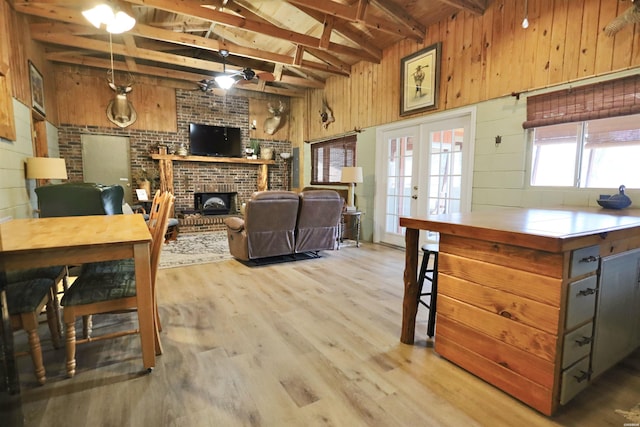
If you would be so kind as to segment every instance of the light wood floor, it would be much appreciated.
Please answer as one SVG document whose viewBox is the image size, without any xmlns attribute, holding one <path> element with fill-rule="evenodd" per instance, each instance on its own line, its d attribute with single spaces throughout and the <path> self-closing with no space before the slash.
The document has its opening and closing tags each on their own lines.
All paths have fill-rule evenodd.
<svg viewBox="0 0 640 427">
<path fill-rule="evenodd" d="M 142 375 L 138 337 L 132 336 L 78 346 L 78 370 L 74 379 L 64 378 L 64 349 L 52 350 L 48 339 L 43 342 L 48 381 L 44 387 L 36 386 L 29 358 L 19 359 L 22 387 L 21 404 L 26 426 L 455 426 L 619 426 L 632 422 L 615 411 L 628 411 L 640 402 L 640 351 L 600 378 L 552 419 L 542 415 L 438 356 L 425 342 L 427 312 L 420 308 L 415 346 L 400 344 L 403 251 L 365 243 L 360 247 L 325 253 L 318 259 L 250 268 L 234 260 L 160 271 L 158 279 L 159 299 L 164 331 L 161 336 L 165 351 L 152 374 Z M 120 318 L 93 318 L 96 332 L 112 328 Z"/>
</svg>

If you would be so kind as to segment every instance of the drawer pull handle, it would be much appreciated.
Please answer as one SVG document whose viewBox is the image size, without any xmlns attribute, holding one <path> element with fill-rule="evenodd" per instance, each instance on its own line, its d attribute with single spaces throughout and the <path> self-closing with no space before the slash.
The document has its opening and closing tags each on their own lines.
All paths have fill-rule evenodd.
<svg viewBox="0 0 640 427">
<path fill-rule="evenodd" d="M 587 289 L 580 290 L 577 295 L 580 296 L 585 296 L 594 294 L 598 291 L 597 290 L 596 288 L 585 288 Z"/>
<path fill-rule="evenodd" d="M 575 340 L 576 344 L 581 347 L 581 346 L 589 344 L 592 340 L 591 337 L 589 337 L 583 336 L 581 339 Z"/>
<path fill-rule="evenodd" d="M 579 263 L 587 263 L 596 262 L 598 261 L 598 257 L 592 255 L 587 257 L 586 257 L 579 260 Z"/>
<path fill-rule="evenodd" d="M 574 375 L 574 377 L 577 381 L 579 383 L 588 379 L 590 375 L 590 371 L 585 371 L 581 370 L 579 376 Z"/>
</svg>

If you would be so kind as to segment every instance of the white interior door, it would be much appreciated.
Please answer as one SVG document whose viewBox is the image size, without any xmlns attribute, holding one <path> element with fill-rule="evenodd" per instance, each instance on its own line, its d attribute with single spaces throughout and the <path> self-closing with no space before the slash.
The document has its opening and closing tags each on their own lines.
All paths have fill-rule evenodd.
<svg viewBox="0 0 640 427">
<path fill-rule="evenodd" d="M 413 121 L 404 126 L 397 124 L 391 128 L 379 130 L 377 137 L 376 164 L 376 176 L 383 178 L 376 181 L 376 202 L 374 232 L 374 241 L 400 246 L 404 246 L 404 229 L 399 226 L 399 218 L 403 216 L 422 217 L 439 214 L 470 211 L 471 204 L 473 145 L 474 136 L 471 125 L 475 110 L 455 115 L 448 114 L 422 120 L 422 122 Z M 420 243 L 439 240 L 437 233 L 427 231 L 421 234 Z"/>
<path fill-rule="evenodd" d="M 83 177 L 84 181 L 108 185 L 121 185 L 124 189 L 124 198 L 127 203 L 132 204 L 132 198 L 130 168 L 130 143 L 128 137 L 123 137 L 100 135 L 81 135 L 81 141 L 82 145 Z"/>
<path fill-rule="evenodd" d="M 399 224 L 399 218 L 403 216 L 415 216 L 417 204 L 413 202 L 418 198 L 417 192 L 419 188 L 418 183 L 415 177 L 418 173 L 420 156 L 419 149 L 420 130 L 418 126 L 399 128 L 383 132 L 380 156 L 381 160 L 380 165 L 381 171 L 375 175 L 384 177 L 384 182 L 378 190 L 383 194 L 377 199 L 383 201 L 382 206 L 383 215 L 377 216 L 380 220 L 380 241 L 387 243 L 402 246 L 404 239 L 404 234 Z M 376 211 L 380 211 L 378 205 Z"/>
</svg>

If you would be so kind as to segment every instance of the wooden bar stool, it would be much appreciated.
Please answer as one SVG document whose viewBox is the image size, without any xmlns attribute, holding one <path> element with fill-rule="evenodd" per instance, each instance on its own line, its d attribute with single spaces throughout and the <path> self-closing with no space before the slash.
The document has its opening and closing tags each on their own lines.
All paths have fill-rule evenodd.
<svg viewBox="0 0 640 427">
<path fill-rule="evenodd" d="M 427 330 L 427 334 L 429 338 L 433 338 L 435 329 L 435 320 L 437 297 L 437 279 L 438 263 L 439 245 L 436 243 L 422 245 L 423 256 L 418 281 L 419 291 L 417 304 L 422 304 L 429 310 Z M 425 281 L 430 281 L 430 286 L 428 291 L 423 291 Z M 428 267 L 429 261 L 433 255 L 433 266 L 430 270 Z M 429 297 L 429 304 L 424 300 L 423 297 Z"/>
</svg>

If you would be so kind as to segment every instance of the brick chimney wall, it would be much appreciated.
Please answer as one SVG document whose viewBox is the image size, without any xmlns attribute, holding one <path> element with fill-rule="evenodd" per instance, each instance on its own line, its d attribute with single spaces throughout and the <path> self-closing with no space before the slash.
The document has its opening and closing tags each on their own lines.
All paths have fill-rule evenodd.
<svg viewBox="0 0 640 427">
<path fill-rule="evenodd" d="M 165 145 L 176 150 L 182 142 L 188 147 L 189 143 L 189 123 L 194 123 L 237 127 L 241 129 L 243 148 L 249 147 L 249 98 L 231 95 L 223 96 L 197 91 L 176 90 L 177 118 L 178 132 L 164 132 L 77 125 L 61 124 L 59 128 L 59 138 L 60 156 L 66 159 L 69 181 L 83 182 L 81 134 L 90 134 L 128 137 L 130 142 L 131 162 L 131 171 L 132 175 L 143 168 L 149 171 L 158 171 L 158 163 L 150 158 L 151 152 L 156 152 L 158 144 Z M 193 192 L 214 192 L 223 188 L 238 192 L 238 205 L 246 201 L 257 188 L 258 165 L 174 161 L 174 192 L 176 197 L 175 208 L 176 212 L 193 208 Z M 287 176 L 289 172 L 285 161 L 276 154 L 275 159 L 276 165 L 269 165 L 268 186 L 270 190 L 285 190 L 288 184 Z M 259 140 L 261 146 L 273 148 L 275 153 L 291 152 L 291 142 L 283 140 Z M 158 188 L 158 182 L 153 182 L 152 193 Z M 136 182 L 131 182 L 134 189 Z"/>
</svg>

